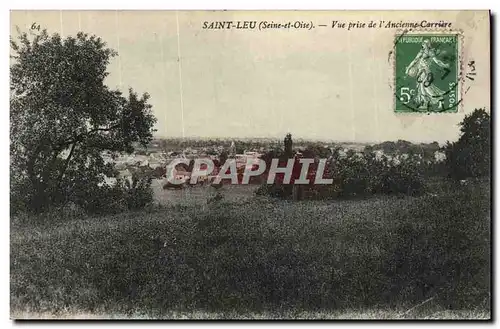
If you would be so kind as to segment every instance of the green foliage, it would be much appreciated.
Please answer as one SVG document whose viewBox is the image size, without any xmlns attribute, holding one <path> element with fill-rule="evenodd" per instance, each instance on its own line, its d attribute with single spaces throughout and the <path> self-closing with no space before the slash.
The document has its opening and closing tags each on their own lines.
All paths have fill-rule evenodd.
<svg viewBox="0 0 500 329">
<path fill-rule="evenodd" d="M 491 130 L 490 115 L 483 109 L 477 109 L 469 115 L 466 115 L 464 119 L 460 124 L 461 135 L 458 141 L 454 142 L 448 142 L 444 148 L 446 156 L 446 166 L 450 177 L 458 179 L 463 179 L 469 177 L 487 177 L 490 175 L 491 155 L 490 142 L 491 144 Z"/>
<path fill-rule="evenodd" d="M 108 88 L 103 82 L 108 75 L 106 67 L 117 53 L 111 49 L 98 37 L 82 33 L 62 39 L 58 34 L 49 36 L 45 30 L 31 38 L 25 33 L 20 33 L 17 42 L 11 39 L 12 57 L 10 88 L 11 187 L 15 210 L 23 207 L 36 212 L 46 211 L 48 207 L 70 201 L 79 202 L 74 198 L 87 190 L 97 189 L 97 184 L 103 182 L 103 175 L 112 176 L 112 166 L 104 162 L 101 152 L 132 152 L 134 143 L 146 146 L 152 138 L 153 126 L 156 120 L 148 103 L 149 95 L 145 94 L 139 97 L 131 88 L 126 96 L 120 91 Z M 17 192 L 22 190 L 26 192 L 23 196 Z"/>
</svg>

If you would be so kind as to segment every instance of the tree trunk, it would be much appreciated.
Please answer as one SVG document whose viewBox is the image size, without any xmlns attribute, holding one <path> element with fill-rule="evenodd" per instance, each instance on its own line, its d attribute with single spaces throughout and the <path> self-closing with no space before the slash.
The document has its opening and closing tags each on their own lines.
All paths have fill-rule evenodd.
<svg viewBox="0 0 500 329">
<path fill-rule="evenodd" d="M 71 159 L 73 155 L 74 151 L 76 147 L 76 142 L 72 144 L 69 155 L 68 156 L 61 171 L 57 181 L 57 185 L 58 189 L 60 189 L 62 181 L 62 180 L 69 165 Z"/>
<path fill-rule="evenodd" d="M 45 209 L 46 203 L 46 192 L 45 194 L 46 186 L 46 182 L 38 178 L 35 170 L 35 166 L 37 161 L 37 156 L 42 146 L 38 146 L 31 155 L 27 163 L 27 172 L 28 178 L 31 183 L 32 189 L 33 194 L 31 200 L 29 200 L 31 210 L 37 213 L 41 212 Z"/>
</svg>

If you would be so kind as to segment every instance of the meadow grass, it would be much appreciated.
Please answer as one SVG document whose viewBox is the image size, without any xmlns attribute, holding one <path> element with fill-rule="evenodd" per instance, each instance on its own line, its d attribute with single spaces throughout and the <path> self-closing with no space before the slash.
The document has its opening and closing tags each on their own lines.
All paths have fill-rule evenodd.
<svg viewBox="0 0 500 329">
<path fill-rule="evenodd" d="M 50 312 L 41 313 L 33 312 L 13 312 L 12 317 L 18 319 L 45 319 L 49 320 L 54 319 L 62 320 L 66 319 L 89 320 L 125 320 L 129 319 L 142 320 L 156 320 L 161 319 L 184 320 L 216 320 L 220 319 L 231 320 L 266 320 L 270 319 L 275 320 L 407 320 L 411 319 L 432 320 L 486 320 L 490 319 L 490 312 L 483 310 L 463 311 L 443 310 L 430 310 L 417 316 L 410 314 L 405 314 L 405 310 L 372 309 L 362 310 L 351 310 L 323 311 L 315 312 L 311 311 L 275 313 L 265 312 L 256 313 L 218 312 L 191 311 L 189 312 L 167 311 L 161 314 L 153 315 L 140 310 L 134 311 L 127 313 L 111 313 L 101 312 L 85 313 L 78 309 L 69 310 L 55 314 Z"/>
<path fill-rule="evenodd" d="M 185 204 L 146 211 L 99 217 L 76 215 L 69 218 L 34 217 L 14 218 L 11 225 L 11 316 L 15 318 L 43 317 L 144 318 L 386 318 L 489 318 L 489 191 L 485 184 L 474 184 L 455 191 L 447 190 L 445 195 L 415 198 L 377 197 L 361 200 L 287 202 L 258 197 L 236 202 L 219 201 L 206 204 Z"/>
</svg>

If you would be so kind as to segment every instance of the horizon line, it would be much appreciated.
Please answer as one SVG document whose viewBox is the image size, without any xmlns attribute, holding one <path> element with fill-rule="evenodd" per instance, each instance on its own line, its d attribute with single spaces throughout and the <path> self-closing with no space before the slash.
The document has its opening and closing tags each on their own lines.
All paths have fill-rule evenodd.
<svg viewBox="0 0 500 329">
<path fill-rule="evenodd" d="M 362 144 L 378 144 L 386 142 L 393 142 L 404 141 L 412 143 L 424 143 L 428 144 L 436 142 L 441 145 L 441 144 L 445 144 L 448 140 L 443 141 L 435 140 L 410 140 L 401 138 L 394 140 L 365 140 L 361 141 L 343 140 L 324 138 L 315 138 L 293 137 L 292 133 L 292 137 L 295 141 L 312 142 L 341 143 Z M 173 140 L 171 139 L 180 140 L 208 140 L 212 139 L 219 140 L 274 140 L 282 142 L 283 137 L 261 137 L 257 136 L 253 137 L 220 136 L 219 136 L 153 136 L 153 140 Z"/>
</svg>

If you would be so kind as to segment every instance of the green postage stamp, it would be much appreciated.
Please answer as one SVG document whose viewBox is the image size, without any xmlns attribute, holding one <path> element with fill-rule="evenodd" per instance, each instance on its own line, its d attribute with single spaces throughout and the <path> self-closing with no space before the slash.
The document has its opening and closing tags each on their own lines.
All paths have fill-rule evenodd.
<svg viewBox="0 0 500 329">
<path fill-rule="evenodd" d="M 395 105 L 394 109 L 396 113 L 411 113 L 415 112 L 434 113 L 438 112 L 451 113 L 456 113 L 461 102 L 459 85 L 460 79 L 460 63 L 459 59 L 460 49 L 460 34 L 451 32 L 437 33 L 410 33 L 396 35 L 395 44 L 395 79 L 394 83 L 395 89 Z"/>
</svg>

